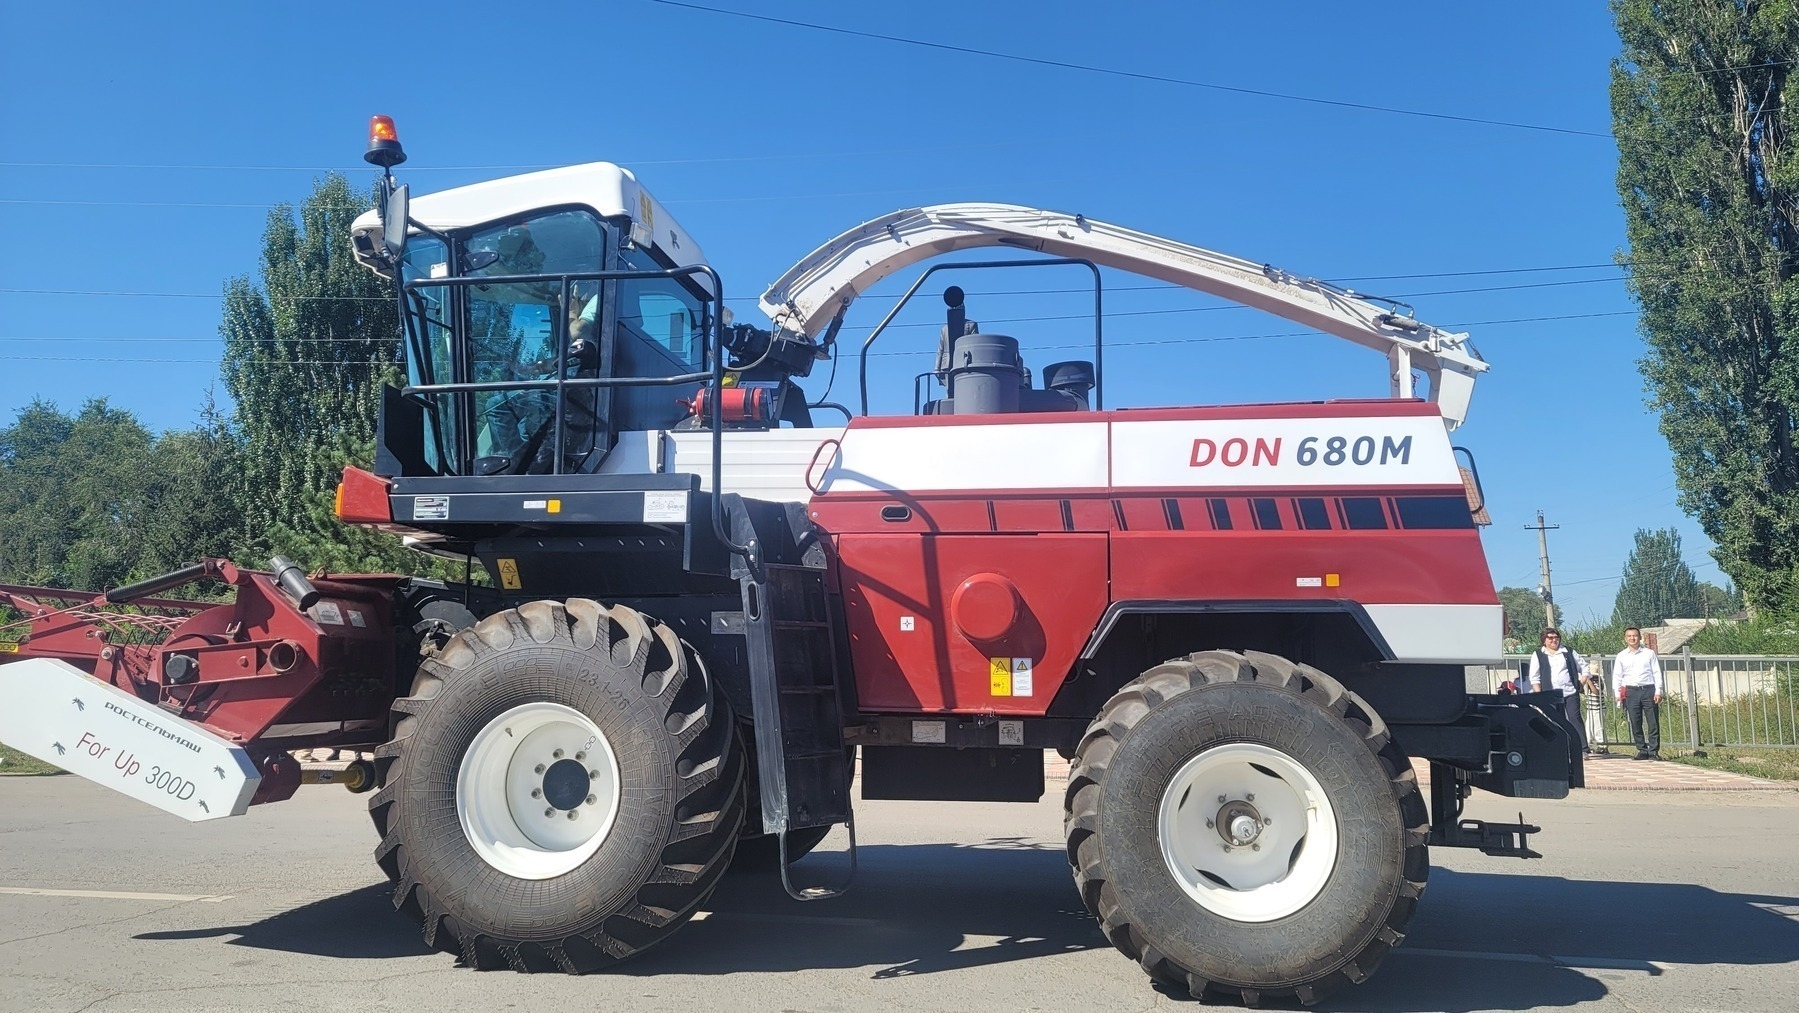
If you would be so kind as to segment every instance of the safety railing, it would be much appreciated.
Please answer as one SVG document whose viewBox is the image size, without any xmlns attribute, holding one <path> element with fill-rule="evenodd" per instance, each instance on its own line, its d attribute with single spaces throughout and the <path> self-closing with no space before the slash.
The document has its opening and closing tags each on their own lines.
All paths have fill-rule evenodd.
<svg viewBox="0 0 1799 1013">
<path fill-rule="evenodd" d="M 1799 748 L 1799 656 L 1699 655 L 1684 650 L 1659 658 L 1664 674 L 1664 693 L 1659 715 L 1663 744 L 1692 748 L 1711 746 L 1739 746 Z M 1632 739 L 1613 677 L 1614 655 L 1587 656 L 1589 668 L 1604 670 L 1606 691 L 1600 695 L 1599 726 L 1604 731 L 1603 745 L 1631 745 Z M 1530 655 L 1518 655 L 1486 665 L 1486 691 L 1495 693 L 1505 681 L 1518 682 Z"/>
</svg>

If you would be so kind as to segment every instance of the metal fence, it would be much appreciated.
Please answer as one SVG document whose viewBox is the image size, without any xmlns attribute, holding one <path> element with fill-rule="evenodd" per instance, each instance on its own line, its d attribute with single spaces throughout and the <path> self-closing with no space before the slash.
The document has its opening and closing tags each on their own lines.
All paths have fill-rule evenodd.
<svg viewBox="0 0 1799 1013">
<path fill-rule="evenodd" d="M 1659 714 L 1663 744 L 1693 748 L 1705 746 L 1749 746 L 1799 748 L 1799 656 L 1699 655 L 1684 651 L 1660 658 L 1664 674 L 1664 697 Z M 1603 667 L 1606 677 L 1605 705 L 1598 718 L 1604 730 L 1603 745 L 1630 745 L 1632 741 L 1623 709 L 1618 705 L 1612 674 L 1613 655 L 1587 656 L 1589 667 Z M 1495 692 L 1505 681 L 1522 681 L 1522 667 L 1530 655 L 1518 655 L 1486 666 L 1486 691 Z"/>
</svg>

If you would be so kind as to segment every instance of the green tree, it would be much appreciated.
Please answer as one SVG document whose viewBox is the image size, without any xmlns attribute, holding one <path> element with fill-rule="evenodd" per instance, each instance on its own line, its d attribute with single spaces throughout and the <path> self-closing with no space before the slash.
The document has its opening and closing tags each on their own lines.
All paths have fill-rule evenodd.
<svg viewBox="0 0 1799 1013">
<path fill-rule="evenodd" d="M 242 536 L 241 505 L 244 496 L 238 473 L 242 463 L 239 440 L 209 395 L 202 403 L 200 424 L 193 429 L 165 432 L 151 450 L 145 497 L 155 506 L 145 520 L 139 546 L 141 576 L 164 573 L 209 556 L 232 557 Z"/>
<path fill-rule="evenodd" d="M 39 399 L 22 409 L 12 425 L 0 431 L 0 524 L 4 524 L 5 537 L 0 538 L 0 578 L 12 582 L 44 585 L 66 581 L 66 556 L 75 536 L 73 518 L 66 503 L 60 503 L 62 476 L 57 452 L 68 439 L 75 420 L 50 403 Z"/>
<path fill-rule="evenodd" d="M 206 554 L 225 554 L 235 531 L 235 504 L 231 499 L 229 441 L 218 426 L 152 436 L 131 413 L 94 399 L 72 416 L 41 400 L 22 410 L 12 426 L 0 431 L 0 531 L 0 580 L 97 590 L 173 569 Z"/>
<path fill-rule="evenodd" d="M 1701 582 L 1699 586 L 1705 618 L 1714 619 L 1729 618 L 1742 610 L 1743 603 L 1733 587 L 1721 588 L 1708 582 Z"/>
<path fill-rule="evenodd" d="M 286 553 L 306 568 L 416 572 L 429 567 L 430 559 L 405 550 L 397 537 L 343 526 L 332 513 L 334 491 L 346 463 L 367 466 L 371 459 L 381 387 L 395 380 L 396 318 L 392 286 L 360 266 L 352 255 L 350 227 L 358 212 L 372 205 L 372 196 L 357 197 L 343 177 L 332 173 L 320 182 L 297 210 L 285 204 L 271 212 L 264 232 L 260 289 L 247 276 L 229 280 L 225 292 L 223 379 L 237 406 L 235 423 L 243 529 L 239 550 L 249 565 L 260 565 L 272 551 Z"/>
<path fill-rule="evenodd" d="M 1775 604 L 1793 593 L 1799 573 L 1799 448 L 1795 444 L 1795 415 L 1799 408 L 1799 290 L 1799 160 L 1794 159 L 1794 57 L 1799 51 L 1799 0 L 1613 0 L 1612 9 L 1623 48 L 1612 69 L 1611 102 L 1620 160 L 1617 179 L 1630 245 L 1628 281 L 1649 351 L 1639 364 L 1673 454 L 1681 502 L 1716 544 L 1718 562 L 1753 604 Z"/>
<path fill-rule="evenodd" d="M 1634 547 L 1627 560 L 1615 601 L 1612 621 L 1614 626 L 1655 626 L 1670 618 L 1702 618 L 1705 613 L 1705 599 L 1699 583 L 1681 556 L 1681 540 L 1675 528 L 1653 531 L 1639 529 L 1634 536 Z"/>
<path fill-rule="evenodd" d="M 1536 590 L 1517 587 L 1505 587 L 1498 590 L 1498 596 L 1504 612 L 1505 638 L 1525 647 L 1533 647 L 1539 643 L 1546 616 L 1544 599 Z M 1559 605 L 1555 607 L 1556 626 L 1561 627 L 1562 614 Z"/>
</svg>

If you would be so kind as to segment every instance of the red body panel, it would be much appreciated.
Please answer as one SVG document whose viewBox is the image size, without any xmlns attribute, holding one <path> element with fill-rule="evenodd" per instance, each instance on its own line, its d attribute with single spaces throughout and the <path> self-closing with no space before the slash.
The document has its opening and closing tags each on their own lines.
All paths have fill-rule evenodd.
<svg viewBox="0 0 1799 1013">
<path fill-rule="evenodd" d="M 1027 715 L 1041 714 L 1065 677 L 1106 604 L 1107 539 L 1101 534 L 971 535 L 853 534 L 839 539 L 837 546 L 860 707 L 867 710 L 980 712 Z M 1017 614 L 1008 631 L 997 637 L 976 639 L 960 628 L 951 603 L 964 583 L 982 574 L 996 575 L 1017 590 Z M 1032 658 L 1026 695 L 1015 693 L 1010 664 L 1012 658 Z M 1006 693 L 995 694 L 994 658 L 1008 661 Z"/>
<path fill-rule="evenodd" d="M 1436 408 L 1421 402 L 1362 401 L 1030 416 L 855 418 L 845 441 L 857 431 L 962 426 L 941 472 L 945 488 L 884 489 L 878 477 L 813 496 L 808 512 L 836 546 L 837 584 L 844 592 L 859 705 L 867 711 L 1043 714 L 1109 604 L 1119 601 L 1351 601 L 1364 604 L 1493 606 L 1497 601 L 1478 534 L 1466 515 L 1466 489 L 1446 483 L 1454 466 L 1439 463 L 1423 483 L 1373 483 L 1329 459 L 1300 477 L 1311 485 L 1245 484 L 1228 469 L 1206 471 L 1185 458 L 1163 467 L 1169 486 L 1113 485 L 1120 455 L 1137 451 L 1134 436 L 1108 437 L 1110 460 L 1059 471 L 1092 483 L 1076 488 L 973 488 L 990 466 L 981 456 L 988 446 L 1019 446 L 1016 434 L 985 439 L 990 427 L 1057 423 L 1206 423 L 1277 420 L 1319 420 L 1354 435 L 1365 420 L 1435 418 Z M 1007 613 L 1005 598 L 986 588 L 968 598 L 984 611 L 958 625 L 954 602 L 965 582 L 979 574 L 996 574 L 1017 588 L 1021 620 L 1003 643 L 977 642 L 965 633 Z M 1030 696 L 1000 692 L 993 681 L 996 658 L 1031 659 Z M 1440 435 L 1408 451 L 1449 461 Z M 1018 477 L 1016 458 L 991 462 L 994 473 Z M 895 435 L 880 445 L 891 454 L 912 438 Z M 1165 454 L 1180 447 L 1163 436 L 1150 451 Z M 1286 461 L 1300 449 L 1287 429 Z"/>
</svg>

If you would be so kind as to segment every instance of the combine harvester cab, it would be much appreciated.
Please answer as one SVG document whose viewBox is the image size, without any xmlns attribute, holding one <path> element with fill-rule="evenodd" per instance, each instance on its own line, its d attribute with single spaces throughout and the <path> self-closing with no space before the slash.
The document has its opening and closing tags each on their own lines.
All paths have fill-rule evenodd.
<svg viewBox="0 0 1799 1013">
<path fill-rule="evenodd" d="M 865 799 L 1037 801 L 1048 749 L 1070 759 L 1065 842 L 1079 895 L 1123 953 L 1194 996 L 1311 1002 L 1368 975 L 1403 937 L 1427 879 L 1429 844 L 1530 858 L 1529 826 L 1461 819 L 1469 791 L 1554 799 L 1582 784 L 1578 737 L 1554 699 L 1468 695 L 1463 668 L 1499 655 L 1501 614 L 1478 539 L 1479 481 L 1449 444 L 1485 365 L 1464 336 L 1319 281 L 1075 215 L 1006 205 L 957 204 L 902 210 L 842 234 L 801 261 L 761 297 L 769 329 L 731 322 L 721 279 L 689 236 L 626 169 L 600 162 L 412 197 L 388 175 L 379 204 L 352 228 L 357 259 L 398 286 L 406 386 L 385 392 L 373 467 L 345 471 L 338 516 L 405 536 L 416 549 L 482 568 L 486 586 L 443 585 L 388 576 L 303 578 L 282 560 L 268 576 L 212 563 L 110 596 L 120 602 L 208 573 L 238 585 L 234 606 L 176 604 L 153 644 L 114 645 L 98 616 L 42 610 L 19 657 L 64 658 L 0 666 L 0 693 L 33 701 L 0 735 L 28 750 L 101 746 L 74 769 L 106 783 L 124 721 L 162 750 L 221 756 L 216 772 L 178 752 L 182 782 L 217 781 L 219 815 L 293 792 L 285 750 L 323 744 L 374 749 L 377 760 L 350 780 L 365 788 L 397 911 L 419 923 L 427 942 L 478 968 L 580 972 L 606 968 L 673 935 L 731 868 L 769 868 L 802 901 L 842 892 L 795 885 L 792 863 L 842 824 L 854 873 L 853 773 Z M 1108 410 L 1099 309 L 1103 266 L 1251 305 L 1380 353 L 1390 398 L 1301 404 Z M 937 361 L 908 416 L 870 416 L 868 358 L 899 306 L 862 341 L 858 408 L 811 402 L 796 381 L 830 357 L 855 297 L 886 275 L 944 253 L 1003 246 L 1011 259 L 927 267 L 899 305 L 940 273 L 1048 263 L 1091 271 L 1096 315 L 1092 358 L 1026 369 L 1015 337 L 983 331 L 949 285 Z M 376 118 L 367 159 L 387 170 L 405 160 L 390 121 Z M 193 819 L 192 802 L 164 789 L 156 804 Z M 1428 801 L 1413 774 L 1414 758 L 1432 765 Z M 85 725 L 91 697 L 116 721 Z"/>
</svg>

